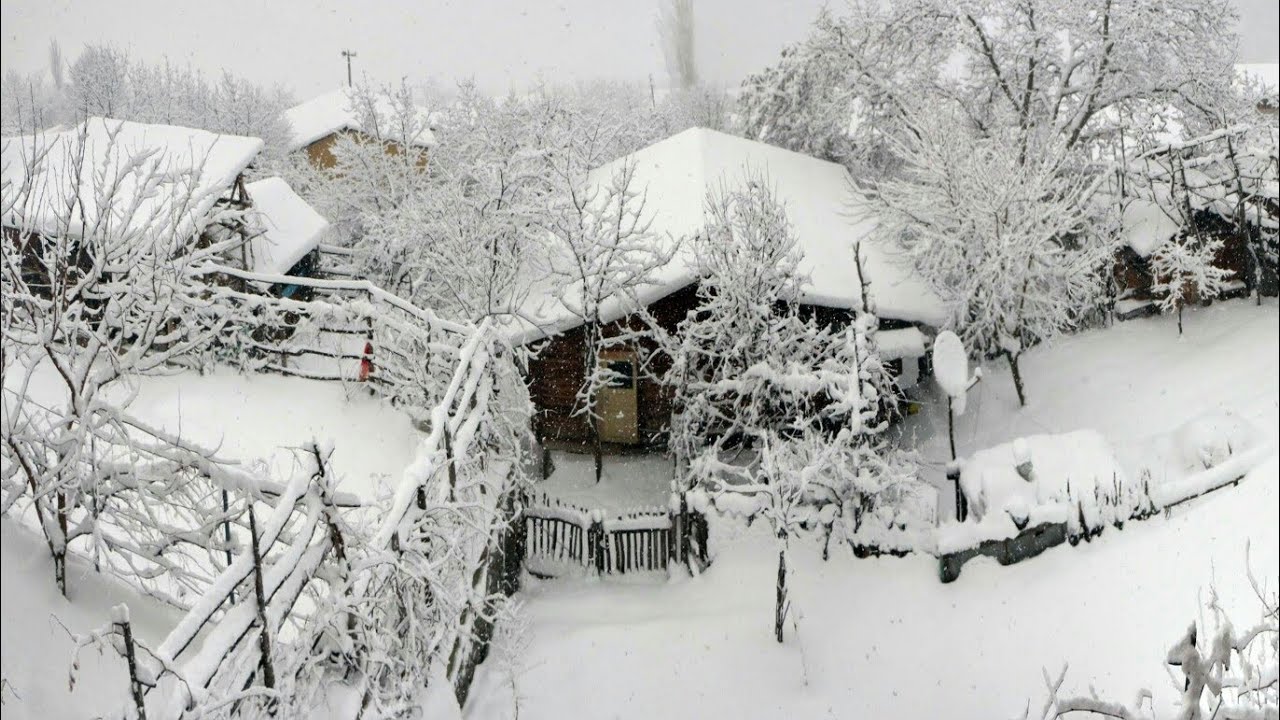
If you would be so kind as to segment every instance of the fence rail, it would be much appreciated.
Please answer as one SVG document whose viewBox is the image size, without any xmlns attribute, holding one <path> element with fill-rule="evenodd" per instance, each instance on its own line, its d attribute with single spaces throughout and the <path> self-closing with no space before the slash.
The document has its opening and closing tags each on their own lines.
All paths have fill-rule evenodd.
<svg viewBox="0 0 1280 720">
<path fill-rule="evenodd" d="M 704 567 L 708 562 L 707 547 L 708 526 L 705 516 L 691 508 L 684 493 L 672 493 L 666 509 L 650 508 L 609 516 L 599 509 L 589 509 L 542 495 L 533 498 L 521 513 L 520 520 L 524 536 L 526 568 L 532 573 L 549 577 L 580 572 L 602 575 L 666 571 L 674 565 L 686 565 L 692 562 Z"/>
</svg>

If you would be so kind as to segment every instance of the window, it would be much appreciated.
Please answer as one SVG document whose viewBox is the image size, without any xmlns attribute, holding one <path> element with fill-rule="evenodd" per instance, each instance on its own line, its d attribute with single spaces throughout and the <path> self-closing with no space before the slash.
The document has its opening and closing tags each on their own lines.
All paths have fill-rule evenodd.
<svg viewBox="0 0 1280 720">
<path fill-rule="evenodd" d="M 607 387 L 614 389 L 632 389 L 634 385 L 633 363 L 629 360 L 609 360 L 604 363 L 606 367 L 613 375 L 608 382 Z"/>
</svg>

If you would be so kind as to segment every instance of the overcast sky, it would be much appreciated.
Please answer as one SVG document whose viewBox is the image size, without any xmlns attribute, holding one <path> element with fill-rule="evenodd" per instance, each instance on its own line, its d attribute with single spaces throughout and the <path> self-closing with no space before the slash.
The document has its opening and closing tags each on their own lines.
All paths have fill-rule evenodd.
<svg viewBox="0 0 1280 720">
<path fill-rule="evenodd" d="M 643 79 L 652 74 L 661 84 L 664 73 L 653 22 L 658 0 L 431 0 L 411 2 L 376 0 L 80 0 L 4 0 L 1 9 L 3 40 L 0 56 L 5 70 L 34 71 L 47 67 L 47 45 L 56 36 L 66 58 L 73 58 L 86 43 L 107 42 L 125 46 L 137 57 L 186 61 L 210 73 L 225 67 L 262 83 L 282 83 L 302 98 L 336 87 L 345 81 L 344 47 L 356 51 L 355 72 L 378 82 L 394 82 L 405 76 L 415 83 L 430 78 L 443 83 L 470 75 L 491 90 L 523 89 L 540 76 L 557 79 L 597 77 Z M 695 0 L 699 60 L 704 78 L 735 86 L 746 74 L 773 62 L 784 45 L 802 37 L 823 0 Z M 1276 0 L 1233 0 L 1241 11 L 1241 61 L 1276 62 L 1280 20 Z"/>
</svg>

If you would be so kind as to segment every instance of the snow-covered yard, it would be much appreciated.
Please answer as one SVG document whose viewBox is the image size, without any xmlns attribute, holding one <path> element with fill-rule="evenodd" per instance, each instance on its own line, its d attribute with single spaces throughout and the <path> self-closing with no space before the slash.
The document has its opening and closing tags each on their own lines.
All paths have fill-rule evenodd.
<svg viewBox="0 0 1280 720">
<path fill-rule="evenodd" d="M 957 452 L 961 457 L 1022 436 L 1090 429 L 1100 432 L 1123 460 L 1195 417 L 1216 412 L 1232 412 L 1274 437 L 1278 421 L 1277 355 L 1280 351 L 1276 301 L 1268 298 L 1260 308 L 1249 301 L 1222 302 L 1187 313 L 1185 334 L 1179 338 L 1175 322 L 1169 317 L 1143 318 L 1060 338 L 1050 346 L 1033 349 L 1022 357 L 1022 372 L 1027 385 L 1028 407 L 1019 408 L 1007 364 L 1001 361 L 984 366 L 984 379 L 970 391 L 965 413 L 956 418 Z M 944 464 L 949 460 L 945 408 L 926 387 L 923 411 L 907 418 L 900 428 L 904 443 L 919 448 L 928 466 L 927 475 L 941 486 L 939 511 L 945 516 L 953 511 L 953 495 L 944 478 Z"/>
<path fill-rule="evenodd" d="M 604 457 L 602 477 L 598 484 L 595 479 L 593 457 L 589 454 L 552 452 L 553 473 L 549 477 L 536 485 L 535 490 L 562 501 L 584 507 L 618 513 L 645 508 L 666 508 L 672 479 L 672 461 L 662 454 L 622 455 Z"/>
<path fill-rule="evenodd" d="M 350 393 L 342 384 L 269 374 L 247 375 L 222 367 L 206 375 L 189 372 L 129 379 L 126 387 L 112 388 L 117 395 L 136 392 L 128 411 L 145 422 L 151 423 L 277 480 L 287 479 L 297 463 L 296 452 L 315 441 L 333 447 L 332 466 L 339 476 L 342 489 L 370 499 L 387 487 L 387 482 L 397 480 L 413 458 L 421 437 L 408 416 L 369 394 L 360 385 L 349 385 Z M 58 396 L 60 385 L 47 363 L 41 367 L 29 392 L 38 403 Z"/>
<path fill-rule="evenodd" d="M 1246 559 L 1272 589 L 1280 556 L 1277 458 L 1273 455 L 1239 484 L 1145 522 L 1133 523 L 1081 547 L 1061 546 L 1019 565 L 1003 567 L 988 559 L 974 560 L 955 584 L 940 585 L 932 556 L 857 561 L 845 554 L 823 564 L 816 548 L 793 548 L 793 607 L 799 619 L 798 638 L 778 647 L 771 635 L 776 550 L 762 523 L 733 537 L 712 537 L 717 560 L 703 576 L 647 585 L 581 581 L 538 582 L 522 594 L 530 627 L 517 684 L 520 718 L 601 717 L 805 717 L 1012 718 L 1044 698 L 1043 672 L 1071 664 L 1064 692 L 1086 694 L 1091 685 L 1105 696 L 1129 702 L 1139 687 L 1150 687 L 1164 706 L 1175 696 L 1163 662 L 1166 651 L 1200 613 L 1212 587 L 1237 622 L 1250 622 L 1261 609 L 1245 576 Z M 1235 301 L 1191 312 L 1181 339 L 1171 318 L 1146 319 L 1084 333 L 1032 351 L 1023 358 L 1030 404 L 1019 411 L 1004 365 L 987 368 L 986 378 L 974 390 L 958 431 L 962 455 L 1021 435 L 1095 428 L 1123 453 L 1207 410 L 1231 410 L 1275 437 L 1280 390 L 1276 304 L 1271 300 L 1261 308 Z M 485 664 L 467 711 L 471 718 L 514 717 L 510 680 L 500 661 Z M 940 470 L 946 451 L 945 426 L 933 407 L 908 422 L 903 431 Z"/>
<path fill-rule="evenodd" d="M 764 522 L 748 528 L 722 521 L 713 537 L 714 564 L 699 578 L 529 581 L 520 597 L 530 624 L 517 678 L 520 718 L 607 717 L 827 717 L 968 718 L 1014 717 L 1043 697 L 1041 670 L 1071 665 L 1064 691 L 1085 693 L 1090 685 L 1106 696 L 1128 701 L 1139 686 L 1151 687 L 1165 704 L 1174 696 L 1163 666 L 1164 652 L 1202 608 L 1212 586 L 1239 623 L 1251 620 L 1259 608 L 1245 577 L 1245 558 L 1273 588 L 1280 555 L 1280 467 L 1274 454 L 1239 485 L 1177 508 L 1171 517 L 1133 523 L 1080 547 L 1061 546 L 1019 565 L 1003 567 L 988 559 L 973 560 L 956 583 L 942 585 L 932 556 L 859 560 L 840 553 L 824 564 L 816 548 L 794 547 L 791 597 L 798 624 L 781 647 L 771 637 L 775 549 Z M 1085 333 L 1030 352 L 1024 359 L 1031 402 L 1019 411 L 1002 364 L 988 368 L 958 426 L 962 455 L 1025 434 L 1095 428 L 1123 453 L 1207 410 L 1232 410 L 1274 437 L 1279 426 L 1276 304 L 1259 308 L 1237 301 L 1189 313 L 1186 336 L 1179 340 L 1172 319 L 1149 319 Z M 352 491 L 369 492 L 410 463 L 418 436 L 407 417 L 379 401 L 329 383 L 221 372 L 145 379 L 131 411 L 246 462 L 262 459 L 274 473 L 290 468 L 293 448 L 316 438 L 335 441 L 334 464 Z M 72 603 L 56 597 L 46 551 L 30 532 L 6 521 L 3 531 L 3 659 L 6 718 L 74 715 L 87 706 L 119 707 L 126 685 L 120 664 L 92 653 L 75 694 L 67 693 L 64 673 L 72 643 L 58 622 L 79 633 L 104 624 L 111 603 L 128 600 L 144 640 L 159 640 L 177 615 L 94 573 L 82 561 L 73 562 Z M 593 482 L 590 456 L 557 454 L 555 475 L 541 487 L 566 500 L 623 510 L 651 504 L 666 492 L 669 462 L 658 456 L 611 458 L 601 485 Z M 503 662 L 510 640 L 505 637 L 481 669 L 466 714 L 474 719 L 515 717 L 511 683 Z M 936 408 L 927 407 L 904 426 L 905 436 L 940 466 L 947 449 Z"/>
<path fill-rule="evenodd" d="M 1246 622 L 1260 611 L 1244 576 L 1246 547 L 1259 574 L 1277 566 L 1277 465 L 1274 457 L 1239 486 L 1179 509 L 1174 517 L 1130 525 L 1080 548 L 1061 546 L 1023 564 L 1003 568 L 987 558 L 972 562 L 957 583 L 940 585 L 932 557 L 856 561 L 846 555 L 823 564 L 817 552 L 794 552 L 794 609 L 799 615 L 799 639 L 778 647 L 771 638 L 775 549 L 762 526 L 732 543 L 721 543 L 715 563 L 701 578 L 650 585 L 557 581 L 537 585 L 523 594 L 532 631 L 518 682 L 521 718 L 607 717 L 614 718 L 695 717 L 781 718 L 804 717 L 988 719 L 1018 717 L 1029 699 L 1036 706 L 1043 698 L 1042 667 L 1056 673 L 1065 662 L 1072 666 L 1064 689 L 1084 693 L 1091 684 L 1107 696 L 1129 701 L 1140 686 L 1152 687 L 1167 702 L 1173 693 L 1163 665 L 1164 654 L 1198 612 L 1215 584 L 1225 607 Z M 468 709 L 470 718 L 514 717 L 509 684 L 498 662 L 485 664 Z"/>
</svg>

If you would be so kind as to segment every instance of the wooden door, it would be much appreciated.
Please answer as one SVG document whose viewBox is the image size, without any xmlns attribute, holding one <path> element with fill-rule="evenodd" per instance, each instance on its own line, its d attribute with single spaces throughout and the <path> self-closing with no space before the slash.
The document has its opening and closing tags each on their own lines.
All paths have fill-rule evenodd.
<svg viewBox="0 0 1280 720">
<path fill-rule="evenodd" d="M 637 404 L 637 392 L 636 357 L 634 351 L 603 351 L 600 356 L 600 363 L 614 372 L 616 376 L 609 384 L 598 391 L 596 404 L 601 440 L 606 443 L 635 444 L 639 442 Z"/>
</svg>

